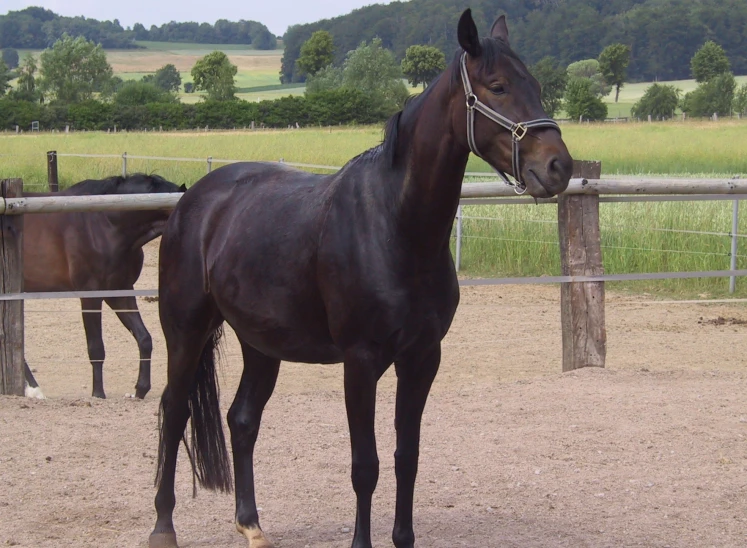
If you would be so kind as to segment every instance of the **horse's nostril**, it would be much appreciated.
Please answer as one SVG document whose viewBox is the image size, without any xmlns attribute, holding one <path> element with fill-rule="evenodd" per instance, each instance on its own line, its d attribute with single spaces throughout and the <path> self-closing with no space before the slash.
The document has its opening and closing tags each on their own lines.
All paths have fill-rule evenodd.
<svg viewBox="0 0 747 548">
<path fill-rule="evenodd" d="M 548 167 L 548 173 L 556 175 L 562 173 L 562 167 L 557 157 L 553 157 L 555 158 L 550 159 Z"/>
<path fill-rule="evenodd" d="M 562 180 L 570 177 L 569 169 L 559 156 L 554 156 L 548 161 L 547 166 L 547 172 L 549 176 L 555 177 Z"/>
</svg>

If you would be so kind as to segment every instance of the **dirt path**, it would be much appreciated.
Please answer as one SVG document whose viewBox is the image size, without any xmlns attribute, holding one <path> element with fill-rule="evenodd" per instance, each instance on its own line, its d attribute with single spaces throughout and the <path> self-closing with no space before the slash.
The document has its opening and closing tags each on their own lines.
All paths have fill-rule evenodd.
<svg viewBox="0 0 747 548">
<path fill-rule="evenodd" d="M 747 309 L 739 306 L 640 304 L 641 297 L 608 294 L 608 368 L 561 374 L 558 288 L 464 288 L 459 312 L 444 345 L 442 366 L 425 413 L 415 514 L 418 547 L 708 547 L 742 547 L 747 533 L 747 332 Z M 155 518 L 153 507 L 158 397 L 164 385 L 165 351 L 157 317 L 157 303 L 139 303 L 154 339 L 153 390 L 143 402 L 127 399 L 136 378 L 137 347 L 111 311 L 105 317 L 107 401 L 90 399 L 91 375 L 76 301 L 41 301 L 27 303 L 27 355 L 49 400 L 40 402 L 0 397 L 0 546 L 145 546 Z M 350 547 L 355 501 L 349 477 L 350 457 L 340 366 L 283 364 L 276 392 L 267 409 L 256 454 L 258 500 L 263 527 L 279 547 Z M 183 451 L 178 472 L 176 526 L 182 546 L 245 547 L 232 525 L 233 497 L 201 491 L 191 500 L 191 479 Z M 394 499 L 393 436 L 394 375 L 388 371 L 380 384 L 377 431 L 382 473 L 374 500 L 374 546 L 390 546 Z M 239 350 L 229 329 L 222 405 L 227 410 L 240 374 Z M 156 247 L 150 244 L 139 288 L 156 288 Z"/>
</svg>

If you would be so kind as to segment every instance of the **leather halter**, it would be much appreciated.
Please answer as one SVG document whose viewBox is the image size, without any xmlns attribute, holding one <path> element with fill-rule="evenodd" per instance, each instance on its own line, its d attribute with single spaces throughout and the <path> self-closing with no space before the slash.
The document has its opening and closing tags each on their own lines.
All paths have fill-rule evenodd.
<svg viewBox="0 0 747 548">
<path fill-rule="evenodd" d="M 492 121 L 510 131 L 512 138 L 512 169 L 515 183 L 511 182 L 506 174 L 502 171 L 494 168 L 500 177 L 519 194 L 523 194 L 526 190 L 526 185 L 521 179 L 520 170 L 519 143 L 527 135 L 529 129 L 543 127 L 557 129 L 560 133 L 560 127 L 554 120 L 547 118 L 515 123 L 481 102 L 474 93 L 470 82 L 466 64 L 467 52 L 462 55 L 460 62 L 461 77 L 465 91 L 467 111 L 467 138 L 470 149 L 476 156 L 484 159 L 477 148 L 474 131 L 475 111 L 479 112 Z"/>
</svg>

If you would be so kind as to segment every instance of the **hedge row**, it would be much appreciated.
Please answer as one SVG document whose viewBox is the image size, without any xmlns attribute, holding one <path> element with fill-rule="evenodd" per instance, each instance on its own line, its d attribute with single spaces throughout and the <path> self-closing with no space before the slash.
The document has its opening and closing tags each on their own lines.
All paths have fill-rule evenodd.
<svg viewBox="0 0 747 548">
<path fill-rule="evenodd" d="M 160 128 L 164 130 L 209 128 L 222 129 L 250 126 L 253 122 L 256 127 L 283 128 L 296 125 L 305 126 L 376 123 L 385 120 L 389 113 L 382 110 L 380 101 L 373 100 L 364 93 L 355 89 L 338 89 L 307 96 L 289 96 L 270 101 L 250 102 L 241 100 L 222 102 L 205 101 L 194 104 L 170 103 L 154 103 L 136 106 L 123 106 L 95 101 L 65 106 L 40 104 L 6 99 L 0 99 L 0 129 L 15 130 L 16 124 L 24 131 L 30 130 L 32 121 L 39 121 L 40 130 L 64 130 L 66 125 L 75 130 L 106 130 L 115 127 L 119 130 L 138 130 Z"/>
</svg>

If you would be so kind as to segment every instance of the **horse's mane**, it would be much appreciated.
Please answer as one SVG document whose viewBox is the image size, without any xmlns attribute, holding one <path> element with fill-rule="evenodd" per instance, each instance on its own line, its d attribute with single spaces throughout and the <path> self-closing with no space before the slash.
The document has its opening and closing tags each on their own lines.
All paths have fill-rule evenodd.
<svg viewBox="0 0 747 548">
<path fill-rule="evenodd" d="M 162 190 L 163 185 L 173 185 L 173 191 L 177 191 L 178 186 L 157 175 L 149 175 L 141 173 L 136 173 L 126 177 L 118 176 L 114 176 L 100 180 L 95 180 L 91 179 L 82 181 L 66 189 L 65 193 L 69 195 L 95 195 L 118 194 L 130 194 L 147 193 Z"/>
<path fill-rule="evenodd" d="M 458 48 L 446 70 L 434 79 L 422 93 L 407 98 L 402 110 L 391 116 L 385 124 L 384 137 L 380 145 L 361 154 L 358 159 L 383 157 L 389 167 L 394 167 L 397 162 L 397 152 L 399 148 L 400 134 L 405 132 L 416 122 L 423 107 L 435 85 L 441 78 L 446 77 L 450 78 L 449 91 L 455 86 L 461 87 L 461 75 L 459 65 L 464 49 Z M 481 38 L 482 52 L 478 69 L 483 72 L 494 65 L 498 56 L 503 55 L 521 62 L 518 56 L 505 41 L 493 38 Z"/>
</svg>

